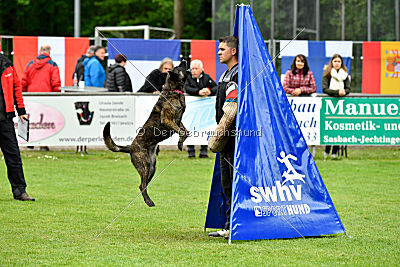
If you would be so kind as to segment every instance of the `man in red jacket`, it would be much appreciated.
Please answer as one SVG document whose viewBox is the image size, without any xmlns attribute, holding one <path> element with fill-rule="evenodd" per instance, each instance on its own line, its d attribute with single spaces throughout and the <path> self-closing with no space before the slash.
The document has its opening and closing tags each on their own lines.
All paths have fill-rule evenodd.
<svg viewBox="0 0 400 267">
<path fill-rule="evenodd" d="M 34 201 L 35 199 L 29 196 L 25 191 L 26 186 L 18 144 L 15 133 L 14 124 L 12 118 L 15 117 L 15 106 L 18 114 L 23 122 L 27 117 L 23 100 L 21 86 L 15 70 L 10 60 L 0 53 L 0 75 L 1 79 L 0 86 L 0 147 L 3 153 L 7 168 L 8 179 L 9 179 L 14 197 L 15 200 L 28 201 Z"/>
<path fill-rule="evenodd" d="M 41 46 L 39 56 L 28 64 L 24 72 L 21 83 L 22 85 L 22 91 L 27 92 L 58 92 L 61 84 L 59 69 L 56 63 L 51 59 L 50 54 L 51 49 L 49 45 L 47 44 Z"/>
</svg>

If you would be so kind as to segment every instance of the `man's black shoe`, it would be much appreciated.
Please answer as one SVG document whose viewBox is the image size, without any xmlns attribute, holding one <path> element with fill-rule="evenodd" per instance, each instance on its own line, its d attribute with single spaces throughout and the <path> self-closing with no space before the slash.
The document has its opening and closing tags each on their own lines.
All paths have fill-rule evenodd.
<svg viewBox="0 0 400 267">
<path fill-rule="evenodd" d="M 14 200 L 27 201 L 35 201 L 35 199 L 31 197 L 26 193 L 24 193 L 18 196 L 14 196 Z"/>
<path fill-rule="evenodd" d="M 208 158 L 208 155 L 204 155 L 200 154 L 199 157 L 200 158 Z"/>
</svg>

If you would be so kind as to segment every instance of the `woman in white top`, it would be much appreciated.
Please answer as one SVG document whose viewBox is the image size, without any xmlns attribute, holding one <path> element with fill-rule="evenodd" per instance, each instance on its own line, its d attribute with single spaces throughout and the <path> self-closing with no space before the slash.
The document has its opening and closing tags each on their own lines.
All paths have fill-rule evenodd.
<svg viewBox="0 0 400 267">
<path fill-rule="evenodd" d="M 340 97 L 346 96 L 351 90 L 350 86 L 350 82 L 347 67 L 344 65 L 342 57 L 338 54 L 335 54 L 331 59 L 328 66 L 325 69 L 323 75 L 322 84 L 323 92 L 329 95 L 329 96 Z M 332 146 L 332 159 L 337 158 L 337 153 L 339 149 L 338 145 L 331 146 L 330 144 L 325 147 L 325 152 L 324 156 L 326 159 L 329 155 Z"/>
</svg>

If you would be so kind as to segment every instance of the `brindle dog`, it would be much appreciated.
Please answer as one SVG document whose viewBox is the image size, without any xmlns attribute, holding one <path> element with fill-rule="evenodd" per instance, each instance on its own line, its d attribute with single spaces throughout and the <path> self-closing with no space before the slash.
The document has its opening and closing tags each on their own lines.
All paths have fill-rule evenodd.
<svg viewBox="0 0 400 267">
<path fill-rule="evenodd" d="M 110 135 L 110 121 L 105 126 L 103 132 L 104 140 L 107 148 L 114 152 L 121 152 L 130 153 L 131 157 L 131 161 L 137 170 L 141 178 L 141 183 L 139 187 L 145 202 L 149 207 L 156 206 L 147 193 L 147 186 L 153 177 L 156 170 L 156 148 L 158 143 L 170 137 L 175 133 L 179 134 L 178 148 L 182 151 L 183 143 L 188 136 L 189 132 L 182 123 L 182 117 L 185 110 L 184 84 L 187 76 L 186 71 L 186 61 L 182 61 L 178 67 L 174 67 L 172 71 L 168 72 L 165 84 L 159 98 L 152 111 L 148 119 L 138 132 L 136 137 L 130 146 L 119 146 L 115 144 Z"/>
</svg>

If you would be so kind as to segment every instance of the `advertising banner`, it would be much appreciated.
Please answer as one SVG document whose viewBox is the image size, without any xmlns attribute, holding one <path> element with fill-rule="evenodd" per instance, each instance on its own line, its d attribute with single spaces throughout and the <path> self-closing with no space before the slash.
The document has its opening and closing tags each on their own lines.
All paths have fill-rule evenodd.
<svg viewBox="0 0 400 267">
<path fill-rule="evenodd" d="M 309 97 L 288 97 L 288 100 L 293 112 L 300 127 L 302 133 L 308 145 L 320 145 L 320 118 L 321 98 Z"/>
<path fill-rule="evenodd" d="M 24 99 L 28 116 L 30 121 L 30 136 L 29 143 L 18 137 L 19 145 L 73 146 L 80 145 L 104 145 L 102 131 L 106 122 L 111 121 L 112 127 L 112 132 L 118 135 L 111 135 L 115 141 L 121 144 L 128 144 L 132 142 L 136 134 L 134 132 L 134 97 L 126 96 L 116 96 L 112 97 L 102 96 L 73 96 L 31 96 L 25 96 Z"/>
<path fill-rule="evenodd" d="M 400 145 L 400 98 L 323 98 L 321 112 L 321 144 L 361 145 Z"/>
</svg>

